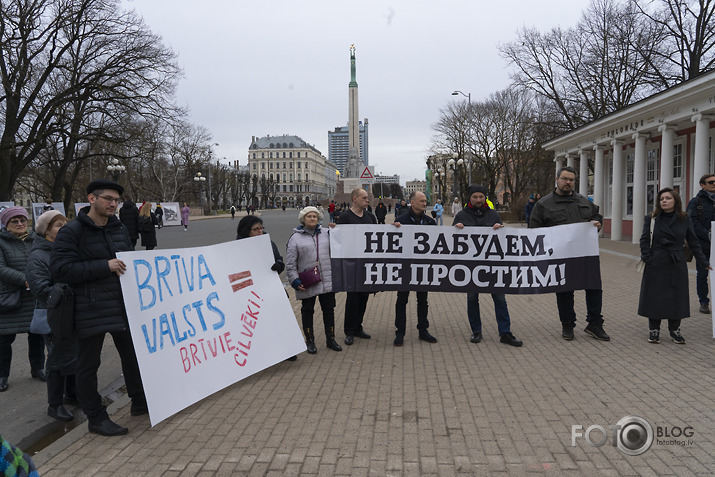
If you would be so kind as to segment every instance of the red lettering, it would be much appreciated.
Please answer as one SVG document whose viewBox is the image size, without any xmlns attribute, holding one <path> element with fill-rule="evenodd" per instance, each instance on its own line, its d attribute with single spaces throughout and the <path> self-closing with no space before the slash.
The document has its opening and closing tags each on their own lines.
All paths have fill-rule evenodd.
<svg viewBox="0 0 715 477">
<path fill-rule="evenodd" d="M 230 334 L 230 332 L 227 332 L 223 334 L 224 339 L 226 343 L 226 345 L 229 351 L 232 351 L 236 347 L 231 345 Z"/>
<path fill-rule="evenodd" d="M 218 346 L 216 343 L 216 339 L 214 336 L 213 343 L 214 341 L 214 344 L 213 348 L 211 345 L 211 341 L 208 341 L 207 343 L 211 353 L 213 357 L 216 357 L 217 355 L 218 350 Z"/>
<path fill-rule="evenodd" d="M 205 359 L 206 361 L 207 357 L 205 350 L 204 343 L 204 339 L 200 339 L 199 342 L 201 345 L 203 353 Z"/>
<path fill-rule="evenodd" d="M 254 292 L 256 291 L 252 291 L 253 296 L 254 295 L 259 299 L 263 301 L 263 299 Z"/>
<path fill-rule="evenodd" d="M 250 330 L 246 324 L 244 324 L 243 327 L 246 331 L 242 331 L 241 334 L 246 336 L 250 338 L 251 337 L 253 336 L 253 332 Z"/>
<path fill-rule="evenodd" d="M 185 347 L 181 347 L 180 350 L 180 354 L 185 373 L 188 373 L 191 367 L 190 360 L 189 362 L 188 356 L 188 352 Z"/>
<path fill-rule="evenodd" d="M 247 361 L 244 357 L 243 362 L 239 362 L 239 355 L 237 354 L 233 356 L 237 365 L 242 367 L 243 366 L 246 364 Z"/>
<path fill-rule="evenodd" d="M 248 346 L 247 346 L 240 341 L 238 341 L 238 344 L 244 347 L 245 348 L 250 350 L 251 343 L 250 339 L 248 342 Z"/>
<path fill-rule="evenodd" d="M 191 357 L 192 357 L 194 366 L 198 363 L 198 364 L 202 364 L 201 363 L 200 359 L 195 355 L 198 351 L 198 349 L 196 345 L 192 343 L 191 345 L 190 343 Z"/>
</svg>

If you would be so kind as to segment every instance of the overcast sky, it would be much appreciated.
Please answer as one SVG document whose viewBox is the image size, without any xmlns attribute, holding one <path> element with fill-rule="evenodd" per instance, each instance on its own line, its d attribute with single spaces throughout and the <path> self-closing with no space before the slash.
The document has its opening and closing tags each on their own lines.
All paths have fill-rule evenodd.
<svg viewBox="0 0 715 477">
<path fill-rule="evenodd" d="M 163 37 L 164 43 L 175 51 L 185 75 L 178 92 L 178 103 L 190 109 L 190 122 L 207 128 L 219 146 L 214 149 L 219 157 L 246 165 L 251 136 L 295 134 L 312 144 L 328 158 L 327 132 L 348 122 L 349 47 L 356 46 L 359 117 L 369 120 L 369 159 L 378 174 L 400 174 L 400 183 L 417 178 L 424 179 L 425 161 L 433 133 L 430 126 L 439 118 L 439 108 L 456 99 L 452 90 L 470 93 L 474 102 L 508 86 L 510 66 L 499 56 L 497 44 L 514 40 L 517 28 L 533 25 L 543 31 L 555 26 L 574 27 L 588 1 L 584 0 L 501 0 L 494 2 L 474 0 L 393 0 L 387 1 L 301 0 L 127 0 L 125 5 L 138 11 L 152 30 Z"/>
</svg>

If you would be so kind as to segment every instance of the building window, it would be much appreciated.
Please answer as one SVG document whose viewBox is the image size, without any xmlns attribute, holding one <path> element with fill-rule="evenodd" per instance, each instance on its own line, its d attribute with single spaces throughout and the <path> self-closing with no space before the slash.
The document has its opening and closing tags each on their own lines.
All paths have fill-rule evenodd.
<svg viewBox="0 0 715 477">
<path fill-rule="evenodd" d="M 289 187 L 289 191 L 292 192 L 293 192 L 293 187 L 292 183 Z"/>
<path fill-rule="evenodd" d="M 297 181 L 300 182 L 301 180 L 301 173 L 298 173 L 297 176 Z"/>
<path fill-rule="evenodd" d="M 283 162 L 283 169 L 286 169 L 287 168 L 286 163 L 287 162 Z"/>
<path fill-rule="evenodd" d="M 283 182 L 287 182 L 287 177 L 286 173 L 283 173 Z"/>
<path fill-rule="evenodd" d="M 284 184 L 283 187 L 283 192 L 286 193 L 287 191 L 287 185 Z"/>
<path fill-rule="evenodd" d="M 262 162 L 261 165 L 261 169 L 264 170 L 265 170 L 266 163 L 264 162 Z"/>
<path fill-rule="evenodd" d="M 297 164 L 297 169 L 300 169 L 301 168 L 301 164 L 299 161 Z"/>
<path fill-rule="evenodd" d="M 307 182 L 309 181 L 307 172 L 305 175 L 305 181 Z"/>
<path fill-rule="evenodd" d="M 272 173 L 269 175 L 269 178 L 272 182 L 274 178 Z"/>
<path fill-rule="evenodd" d="M 261 158 L 265 158 L 265 154 L 263 151 L 261 154 Z"/>
<path fill-rule="evenodd" d="M 252 163 L 252 169 L 254 169 L 255 171 L 256 167 L 256 163 L 254 163 L 256 162 Z"/>
<path fill-rule="evenodd" d="M 634 157 L 632 154 L 628 154 L 627 156 L 626 154 L 626 182 L 627 184 L 631 184 L 633 183 L 634 171 Z"/>
<path fill-rule="evenodd" d="M 611 185 L 612 185 L 613 181 L 613 159 L 610 159 L 609 162 L 609 179 L 608 184 Z"/>
<path fill-rule="evenodd" d="M 273 167 L 273 162 L 270 162 L 269 165 L 269 169 L 272 169 Z"/>
<path fill-rule="evenodd" d="M 655 181 L 657 176 L 657 161 L 656 161 L 658 150 L 656 149 L 651 149 L 647 151 L 646 168 L 646 181 Z"/>
<path fill-rule="evenodd" d="M 253 159 L 256 159 L 256 154 L 254 151 L 253 155 Z"/>
<path fill-rule="evenodd" d="M 293 152 L 289 152 L 289 157 L 292 158 L 293 156 Z"/>
<path fill-rule="evenodd" d="M 291 173 L 290 172 L 289 177 L 290 182 L 293 182 L 293 173 Z"/>
<path fill-rule="evenodd" d="M 289 164 L 289 169 L 292 169 L 293 168 L 293 164 L 291 161 Z"/>
<path fill-rule="evenodd" d="M 299 151 L 297 154 L 298 159 L 299 158 L 301 157 L 301 153 Z"/>
<path fill-rule="evenodd" d="M 673 159 L 673 178 L 682 178 L 683 161 L 682 148 L 682 144 L 674 144 Z"/>
</svg>

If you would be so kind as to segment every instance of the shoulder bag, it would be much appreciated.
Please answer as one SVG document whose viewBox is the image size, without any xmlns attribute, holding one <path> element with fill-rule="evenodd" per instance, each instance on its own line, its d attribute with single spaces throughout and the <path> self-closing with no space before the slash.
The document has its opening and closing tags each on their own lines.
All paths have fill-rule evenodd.
<svg viewBox="0 0 715 477">
<path fill-rule="evenodd" d="M 322 281 L 320 274 L 319 265 L 319 234 L 316 233 L 315 237 L 316 239 L 316 263 L 314 267 L 305 270 L 301 272 L 299 272 L 298 276 L 304 288 L 307 288 L 316 284 Z"/>
</svg>

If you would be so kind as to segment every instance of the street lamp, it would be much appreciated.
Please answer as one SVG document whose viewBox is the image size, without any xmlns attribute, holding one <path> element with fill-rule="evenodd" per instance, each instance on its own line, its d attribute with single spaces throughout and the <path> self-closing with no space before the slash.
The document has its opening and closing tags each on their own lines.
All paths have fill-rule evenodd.
<svg viewBox="0 0 715 477">
<path fill-rule="evenodd" d="M 471 117 L 472 108 L 471 107 L 471 93 L 465 93 L 461 91 L 457 90 L 456 90 L 451 93 L 455 96 L 460 94 L 463 96 L 467 97 L 468 99 L 469 108 L 468 109 L 470 117 Z M 468 173 L 469 183 L 471 186 L 471 158 L 467 158 L 468 164 Z M 471 126 L 471 120 L 467 123 Z M 466 154 L 465 152 L 465 156 L 466 158 Z"/>
<path fill-rule="evenodd" d="M 117 182 L 120 173 L 126 170 L 126 167 L 120 164 L 118 158 L 114 158 L 110 160 L 110 164 L 107 166 L 107 170 L 112 176 L 115 182 Z"/>
<path fill-rule="evenodd" d="M 206 181 L 206 177 L 203 177 L 201 172 L 197 172 L 193 180 L 198 183 L 199 187 L 199 196 L 200 202 L 203 202 L 202 195 L 202 183 Z"/>
</svg>

